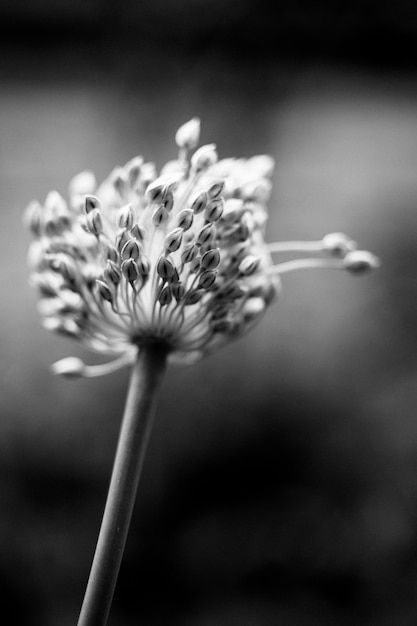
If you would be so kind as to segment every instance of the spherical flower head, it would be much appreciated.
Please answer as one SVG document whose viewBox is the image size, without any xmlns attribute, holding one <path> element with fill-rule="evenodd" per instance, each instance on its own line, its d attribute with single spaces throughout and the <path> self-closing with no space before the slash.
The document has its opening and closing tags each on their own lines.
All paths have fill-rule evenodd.
<svg viewBox="0 0 417 626">
<path fill-rule="evenodd" d="M 318 242 L 289 242 L 282 244 L 266 244 L 265 234 L 274 160 L 265 155 L 244 159 L 228 158 L 219 160 L 214 143 L 197 148 L 200 130 L 200 119 L 194 118 L 178 129 L 175 139 L 179 150 L 178 158 L 167 163 L 158 174 L 153 163 L 147 162 L 139 155 L 122 167 L 116 167 L 98 187 L 92 172 L 81 172 L 70 181 L 68 203 L 55 191 L 49 193 L 43 206 L 34 200 L 27 208 L 25 221 L 34 238 L 29 251 L 32 282 L 40 292 L 39 310 L 46 328 L 76 339 L 92 350 L 118 356 L 110 366 L 89 367 L 70 359 L 54 367 L 54 372 L 65 376 L 94 376 L 130 363 L 141 345 L 151 342 L 165 345 L 172 361 L 187 363 L 199 359 L 247 333 L 261 318 L 280 290 L 280 274 L 301 267 L 339 267 L 358 274 L 377 266 L 377 259 L 369 253 L 356 250 L 356 244 L 342 233 L 333 233 Z M 274 266 L 271 254 L 295 250 L 322 252 L 327 258 L 292 260 Z"/>
<path fill-rule="evenodd" d="M 179 157 L 166 165 L 158 176 L 153 164 L 138 156 L 122 167 L 117 167 L 99 187 L 91 172 L 81 172 L 70 182 L 68 203 L 56 191 L 49 193 L 43 206 L 34 201 L 27 209 L 26 222 L 34 237 L 29 256 L 32 281 L 38 288 L 40 297 L 39 307 L 45 328 L 73 337 L 92 349 L 100 352 L 121 355 L 146 342 L 160 342 L 166 345 L 173 361 L 190 361 L 210 353 L 247 332 L 262 316 L 279 289 L 279 278 L 265 271 L 273 263 L 263 236 L 267 213 L 266 203 L 271 186 L 272 159 L 266 156 L 249 159 L 218 159 L 216 147 L 212 144 L 198 148 L 192 155 L 188 153 L 198 144 L 199 120 L 194 118 L 177 130 L 176 141 L 180 149 Z M 68 367 L 55 370 L 67 372 Z"/>
</svg>

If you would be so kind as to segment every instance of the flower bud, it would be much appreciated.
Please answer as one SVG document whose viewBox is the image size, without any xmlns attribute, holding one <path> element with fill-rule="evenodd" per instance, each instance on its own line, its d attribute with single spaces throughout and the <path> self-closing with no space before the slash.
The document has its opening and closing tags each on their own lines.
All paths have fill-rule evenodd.
<svg viewBox="0 0 417 626">
<path fill-rule="evenodd" d="M 168 189 L 165 196 L 163 205 L 166 211 L 169 213 L 172 209 L 174 205 L 174 197 L 173 193 L 171 189 Z"/>
<path fill-rule="evenodd" d="M 203 146 L 196 151 L 191 158 L 191 167 L 195 172 L 199 172 L 206 169 L 210 166 L 217 162 L 218 157 L 215 144 L 210 144 Z"/>
<path fill-rule="evenodd" d="M 270 178 L 273 174 L 275 166 L 275 161 L 271 156 L 267 155 L 258 155 L 248 159 L 247 163 L 251 170 L 256 174 L 258 178 Z"/>
<path fill-rule="evenodd" d="M 182 234 L 183 232 L 181 228 L 176 228 L 167 235 L 165 239 L 164 246 L 166 253 L 171 253 L 176 251 L 180 248 L 182 241 Z"/>
<path fill-rule="evenodd" d="M 150 271 L 150 264 L 148 260 L 142 255 L 141 256 L 137 261 L 136 261 L 140 275 L 143 277 L 148 276 Z"/>
<path fill-rule="evenodd" d="M 175 273 L 175 268 L 171 261 L 164 256 L 161 256 L 158 261 L 156 270 L 158 274 L 163 280 L 167 280 L 173 277 Z"/>
<path fill-rule="evenodd" d="M 250 297 L 243 306 L 242 311 L 243 316 L 246 322 L 251 321 L 255 319 L 261 315 L 265 309 L 265 302 L 263 298 L 259 297 Z"/>
<path fill-rule="evenodd" d="M 207 192 L 208 197 L 210 200 L 213 199 L 218 198 L 221 194 L 223 190 L 225 185 L 225 181 L 224 180 L 220 180 L 215 182 L 210 186 L 210 187 Z"/>
<path fill-rule="evenodd" d="M 61 376 L 68 378 L 76 378 L 83 377 L 85 373 L 86 367 L 82 360 L 78 358 L 74 357 L 69 357 L 61 360 L 51 365 L 51 369 L 52 373 L 56 375 Z"/>
<path fill-rule="evenodd" d="M 202 212 L 205 208 L 207 204 L 208 198 L 207 194 L 206 192 L 202 192 L 195 196 L 195 197 L 192 202 L 190 207 L 194 214 L 198 214 Z"/>
<path fill-rule="evenodd" d="M 87 194 L 91 194 L 95 191 L 96 187 L 96 179 L 94 174 L 90 171 L 86 170 L 81 172 L 72 178 L 71 182 L 70 180 L 68 191 L 70 196 L 82 196 Z"/>
<path fill-rule="evenodd" d="M 203 289 L 199 288 L 186 292 L 186 294 L 184 300 L 185 305 L 193 305 L 200 301 L 203 296 L 205 292 Z"/>
<path fill-rule="evenodd" d="M 224 204 L 222 198 L 213 198 L 208 204 L 205 210 L 204 215 L 205 219 L 209 222 L 214 222 L 220 219 L 221 215 L 222 216 Z"/>
<path fill-rule="evenodd" d="M 41 234 L 44 221 L 43 213 L 43 209 L 41 205 L 38 201 L 34 200 L 27 206 L 25 211 L 24 218 L 24 223 L 27 228 L 29 228 L 33 235 L 38 236 Z"/>
<path fill-rule="evenodd" d="M 84 208 L 86 213 L 89 214 L 91 211 L 100 207 L 100 201 L 96 196 L 89 194 L 85 195 L 84 202 Z"/>
<path fill-rule="evenodd" d="M 168 212 L 163 205 L 160 205 L 154 212 L 152 216 L 152 219 L 154 226 L 158 227 L 159 226 L 168 219 L 169 215 Z"/>
<path fill-rule="evenodd" d="M 211 241 L 215 238 L 217 231 L 215 223 L 209 223 L 202 228 L 197 238 L 197 245 L 203 245 Z"/>
<path fill-rule="evenodd" d="M 171 289 L 169 285 L 165 285 L 158 297 L 159 305 L 164 306 L 169 305 L 172 300 L 172 294 Z"/>
<path fill-rule="evenodd" d="M 198 247 L 194 244 L 192 244 L 188 247 L 182 252 L 181 259 L 184 264 L 192 262 L 197 256 L 199 252 Z"/>
<path fill-rule="evenodd" d="M 201 265 L 201 259 L 200 257 L 196 257 L 190 262 L 189 271 L 191 273 L 196 273 L 200 271 Z"/>
<path fill-rule="evenodd" d="M 343 258 L 347 253 L 352 251 L 356 249 L 357 245 L 354 241 L 351 240 L 348 236 L 343 233 L 339 233 L 335 232 L 337 233 L 332 233 L 325 236 L 322 241 L 323 249 L 326 252 L 336 257 Z"/>
<path fill-rule="evenodd" d="M 185 294 L 185 288 L 183 284 L 179 282 L 178 282 L 171 284 L 171 291 L 173 296 L 177 302 L 183 299 L 183 298 Z"/>
<path fill-rule="evenodd" d="M 97 286 L 98 292 L 101 298 L 107 301 L 112 303 L 113 301 L 113 295 L 111 290 L 107 284 L 107 283 L 99 279 L 95 279 L 97 280 L 95 281 Z"/>
<path fill-rule="evenodd" d="M 165 198 L 167 191 L 167 186 L 165 182 L 162 182 L 160 178 L 158 178 L 150 183 L 147 188 L 145 194 L 151 203 L 159 204 L 163 202 Z"/>
<path fill-rule="evenodd" d="M 143 242 L 145 237 L 145 230 L 137 224 L 135 224 L 131 229 L 131 235 L 137 239 L 138 241 Z"/>
<path fill-rule="evenodd" d="M 194 218 L 194 213 L 192 209 L 190 209 L 186 208 L 179 212 L 177 216 L 177 221 L 178 227 L 182 229 L 184 231 L 188 230 L 192 225 Z"/>
<path fill-rule="evenodd" d="M 122 167 L 116 167 L 113 171 L 111 175 L 111 181 L 114 188 L 122 197 L 126 193 L 127 187 L 127 175 L 125 171 Z"/>
<path fill-rule="evenodd" d="M 90 233 L 96 236 L 98 236 L 102 233 L 103 229 L 103 225 L 100 210 L 98 209 L 94 209 L 88 213 L 86 221 L 87 228 Z"/>
<path fill-rule="evenodd" d="M 379 259 L 374 255 L 367 251 L 357 250 L 348 253 L 343 260 L 345 268 L 350 272 L 356 274 L 360 274 L 368 272 L 379 267 L 380 263 Z"/>
<path fill-rule="evenodd" d="M 142 164 L 143 164 L 143 159 L 140 155 L 130 160 L 125 166 L 125 170 L 127 174 L 128 179 L 128 183 L 131 188 L 134 188 L 140 176 Z"/>
<path fill-rule="evenodd" d="M 202 273 L 199 278 L 199 286 L 205 290 L 207 290 L 211 288 L 214 284 L 216 280 L 217 276 L 217 272 L 215 271 L 208 270 L 203 272 Z"/>
<path fill-rule="evenodd" d="M 241 218 L 243 211 L 243 200 L 236 198 L 231 198 L 225 201 L 224 210 L 222 216 L 222 221 L 229 224 L 237 222 Z"/>
<path fill-rule="evenodd" d="M 131 258 L 136 261 L 139 258 L 141 251 L 138 243 L 135 238 L 131 238 L 126 241 L 121 251 L 121 258 L 124 260 Z"/>
<path fill-rule="evenodd" d="M 132 258 L 128 258 L 122 262 L 121 269 L 123 274 L 128 282 L 132 284 L 138 279 L 140 275 L 138 267 L 134 259 Z"/>
<path fill-rule="evenodd" d="M 129 239 L 129 236 L 126 230 L 127 229 L 120 229 L 117 233 L 115 239 L 115 245 L 118 252 L 121 253 L 121 251 Z"/>
<path fill-rule="evenodd" d="M 69 257 L 63 255 L 59 263 L 59 272 L 68 283 L 73 284 L 76 282 L 79 276 L 79 273 L 75 264 L 73 260 Z"/>
<path fill-rule="evenodd" d="M 199 141 L 200 131 L 200 122 L 199 118 L 195 117 L 190 120 L 182 125 L 177 131 L 175 137 L 176 144 L 180 148 L 190 149 L 194 149 L 197 145 Z"/>
<path fill-rule="evenodd" d="M 120 283 L 121 277 L 121 272 L 117 264 L 108 259 L 106 267 L 104 270 L 104 276 L 105 280 L 111 283 L 116 286 Z"/>
<path fill-rule="evenodd" d="M 104 254 L 105 258 L 115 263 L 117 263 L 119 258 L 119 256 L 118 252 L 115 247 L 109 244 L 106 244 L 105 247 Z"/>
<path fill-rule="evenodd" d="M 213 319 L 211 322 L 211 327 L 213 332 L 217 333 L 228 334 L 232 333 L 236 326 L 236 323 L 232 320 L 225 317 L 218 319 Z"/>
<path fill-rule="evenodd" d="M 123 207 L 119 211 L 119 216 L 118 221 L 119 227 L 127 229 L 131 229 L 133 225 L 135 217 L 134 211 L 131 202 L 129 204 Z"/>
<path fill-rule="evenodd" d="M 213 270 L 219 266 L 220 262 L 220 252 L 218 248 L 213 248 L 204 253 L 201 259 L 201 268 L 204 270 Z"/>
<path fill-rule="evenodd" d="M 240 262 L 239 267 L 239 272 L 244 276 L 249 276 L 255 273 L 259 267 L 260 262 L 260 258 L 253 255 L 248 255 Z"/>
</svg>

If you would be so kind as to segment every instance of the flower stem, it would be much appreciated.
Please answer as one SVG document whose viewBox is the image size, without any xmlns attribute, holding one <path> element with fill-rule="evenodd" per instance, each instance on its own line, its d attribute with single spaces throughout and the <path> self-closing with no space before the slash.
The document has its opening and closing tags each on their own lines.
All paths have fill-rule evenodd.
<svg viewBox="0 0 417 626">
<path fill-rule="evenodd" d="M 167 350 L 163 346 L 156 344 L 147 344 L 140 348 L 137 360 L 133 365 L 126 402 L 107 499 L 97 545 L 79 619 L 78 626 L 105 626 L 107 622 L 128 532 L 140 476 L 149 439 L 156 405 L 156 396 L 162 382 L 166 365 Z"/>
</svg>

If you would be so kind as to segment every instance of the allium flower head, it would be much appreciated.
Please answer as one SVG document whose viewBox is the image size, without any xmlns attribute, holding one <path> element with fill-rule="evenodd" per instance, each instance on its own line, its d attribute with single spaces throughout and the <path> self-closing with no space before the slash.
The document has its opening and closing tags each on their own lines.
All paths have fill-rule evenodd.
<svg viewBox="0 0 417 626">
<path fill-rule="evenodd" d="M 216 146 L 212 144 L 197 148 L 201 123 L 196 117 L 180 127 L 175 137 L 179 152 L 178 158 L 167 163 L 158 175 L 154 165 L 137 156 L 122 167 L 116 167 L 99 187 L 92 172 L 81 172 L 70 182 L 68 203 L 56 190 L 49 193 L 43 206 L 34 200 L 26 210 L 25 221 L 34 236 L 29 255 L 32 281 L 40 293 L 39 308 L 45 328 L 77 339 L 92 350 L 119 356 L 113 363 L 92 368 L 75 359 L 65 359 L 55 365 L 55 372 L 70 375 L 96 375 L 110 371 L 134 359 L 137 349 L 146 342 L 162 342 L 168 349 L 172 360 L 188 362 L 210 353 L 244 334 L 257 323 L 280 290 L 279 274 L 291 269 L 316 266 L 339 267 L 358 272 L 372 268 L 378 261 L 369 253 L 355 250 L 355 245 L 347 236 L 337 233 L 327 236 L 320 242 L 276 244 L 267 244 L 264 238 L 274 161 L 266 155 L 243 159 L 230 158 L 218 160 Z M 271 254 L 295 250 L 325 252 L 325 258 L 292 260 L 274 266 Z"/>
</svg>

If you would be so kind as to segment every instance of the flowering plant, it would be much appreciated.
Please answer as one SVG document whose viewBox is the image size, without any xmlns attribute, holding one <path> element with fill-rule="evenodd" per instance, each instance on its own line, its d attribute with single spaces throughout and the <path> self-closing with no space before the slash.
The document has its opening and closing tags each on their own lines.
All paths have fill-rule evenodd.
<svg viewBox="0 0 417 626">
<path fill-rule="evenodd" d="M 25 216 L 26 224 L 34 236 L 29 255 L 32 282 L 40 292 L 39 310 L 46 328 L 76 339 L 92 350 L 114 356 L 114 360 L 102 365 L 87 366 L 78 358 L 68 357 L 53 365 L 54 373 L 70 377 L 103 375 L 126 365 L 132 365 L 132 375 L 102 527 L 78 626 L 105 625 L 117 578 L 154 411 L 155 399 L 167 362 L 190 363 L 202 358 L 248 332 L 261 318 L 281 290 L 280 275 L 301 268 L 337 268 L 359 273 L 378 267 L 378 260 L 369 252 L 357 250 L 356 244 L 343 233 L 328 234 L 321 241 L 265 243 L 265 231 L 274 161 L 265 155 L 244 159 L 218 159 L 215 144 L 197 148 L 201 123 L 194 117 L 175 133 L 179 156 L 166 164 L 158 175 L 154 165 L 138 157 L 115 169 L 99 187 L 92 172 L 81 172 L 70 183 L 68 204 L 57 191 L 49 192 L 43 207 L 36 200 L 28 206 Z M 296 252 L 316 254 L 274 264 L 273 257 L 276 253 Z"/>
</svg>

